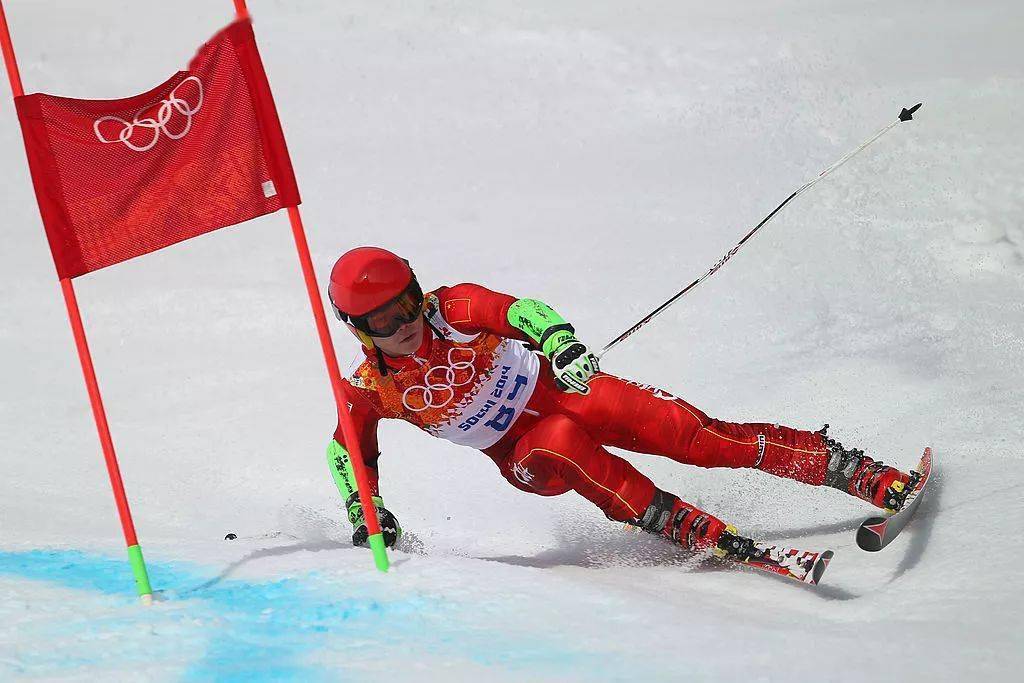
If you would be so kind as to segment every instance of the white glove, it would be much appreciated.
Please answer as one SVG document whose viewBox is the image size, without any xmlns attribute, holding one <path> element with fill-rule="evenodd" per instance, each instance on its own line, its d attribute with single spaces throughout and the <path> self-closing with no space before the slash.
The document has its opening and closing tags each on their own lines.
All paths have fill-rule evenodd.
<svg viewBox="0 0 1024 683">
<path fill-rule="evenodd" d="M 564 391 L 572 393 L 588 394 L 590 390 L 588 383 L 591 378 L 600 371 L 597 357 L 569 331 L 565 330 L 557 333 L 547 340 L 545 353 L 551 362 L 557 386 Z"/>
</svg>

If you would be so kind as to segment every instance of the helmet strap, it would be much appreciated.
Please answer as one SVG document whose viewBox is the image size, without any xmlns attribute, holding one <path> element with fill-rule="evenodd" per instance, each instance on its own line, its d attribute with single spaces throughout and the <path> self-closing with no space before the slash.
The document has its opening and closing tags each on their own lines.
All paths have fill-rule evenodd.
<svg viewBox="0 0 1024 683">
<path fill-rule="evenodd" d="M 383 377 L 386 377 L 388 374 L 388 369 L 382 349 L 378 346 L 375 346 L 379 374 Z"/>
<path fill-rule="evenodd" d="M 444 339 L 444 337 L 438 329 L 430 322 L 429 318 L 424 314 L 423 319 L 425 324 L 438 339 Z"/>
</svg>

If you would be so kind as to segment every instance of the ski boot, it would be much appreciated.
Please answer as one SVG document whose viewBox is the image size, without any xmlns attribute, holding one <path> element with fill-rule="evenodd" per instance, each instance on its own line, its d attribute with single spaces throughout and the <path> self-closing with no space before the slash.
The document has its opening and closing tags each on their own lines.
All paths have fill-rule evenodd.
<svg viewBox="0 0 1024 683">
<path fill-rule="evenodd" d="M 726 524 L 709 513 L 681 500 L 677 496 L 656 488 L 653 499 L 642 516 L 625 522 L 627 529 L 637 531 L 645 531 L 652 534 L 663 536 L 690 550 L 707 550 L 714 547 Z"/>
<path fill-rule="evenodd" d="M 829 453 L 829 459 L 824 484 L 846 492 L 868 502 L 892 514 L 902 509 L 910 492 L 916 483 L 915 473 L 907 474 L 866 456 L 862 450 L 854 449 L 847 450 L 837 441 L 826 436 L 829 425 L 826 424 L 819 432 Z"/>
</svg>

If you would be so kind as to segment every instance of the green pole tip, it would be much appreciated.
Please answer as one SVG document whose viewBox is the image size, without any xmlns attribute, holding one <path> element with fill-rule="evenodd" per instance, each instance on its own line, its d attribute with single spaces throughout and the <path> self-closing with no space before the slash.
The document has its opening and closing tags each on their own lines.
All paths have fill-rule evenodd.
<svg viewBox="0 0 1024 683">
<path fill-rule="evenodd" d="M 389 568 L 389 560 L 387 554 L 386 545 L 382 533 L 380 533 L 369 536 L 369 543 L 373 554 L 376 567 L 383 572 L 387 572 Z"/>
<path fill-rule="evenodd" d="M 145 563 L 143 557 L 141 549 L 139 545 L 128 546 L 128 554 L 136 585 L 139 596 L 145 601 L 147 595 L 151 597 L 153 592 L 150 583 Z"/>
</svg>

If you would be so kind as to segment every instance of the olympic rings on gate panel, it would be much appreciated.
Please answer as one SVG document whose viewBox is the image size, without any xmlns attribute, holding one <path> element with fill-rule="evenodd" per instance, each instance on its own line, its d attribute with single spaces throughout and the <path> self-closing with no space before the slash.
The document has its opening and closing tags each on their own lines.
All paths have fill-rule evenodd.
<svg viewBox="0 0 1024 683">
<path fill-rule="evenodd" d="M 130 122 L 115 116 L 104 116 L 94 121 L 94 131 L 98 139 L 104 144 L 122 143 L 136 152 L 144 152 L 153 148 L 159 140 L 161 133 L 173 140 L 182 139 L 191 129 L 194 115 L 202 109 L 204 93 L 202 82 L 196 76 L 189 76 L 176 86 L 161 103 L 155 112 L 155 116 L 142 117 L 143 113 L 151 108 L 140 110 Z M 194 82 L 198 90 L 198 100 L 194 107 L 186 100 L 178 96 L 178 89 L 190 82 Z M 108 139 L 101 130 L 101 123 L 113 122 L 122 125 L 116 139 Z M 187 117 L 184 126 L 177 134 L 166 127 L 175 112 Z M 137 129 L 152 130 L 152 139 L 144 144 L 136 144 L 131 140 Z"/>
<path fill-rule="evenodd" d="M 424 374 L 424 385 L 415 385 L 407 388 L 402 395 L 403 406 L 410 411 L 421 412 L 429 408 L 441 408 L 447 406 L 456 396 L 455 387 L 467 385 L 476 379 L 477 373 L 473 365 L 476 355 L 474 349 L 462 347 L 453 347 L 448 350 L 448 366 L 441 365 L 432 367 Z M 414 392 L 420 392 L 420 406 L 415 406 L 410 403 L 409 396 Z M 468 354 L 468 360 L 458 360 L 458 353 Z"/>
</svg>

